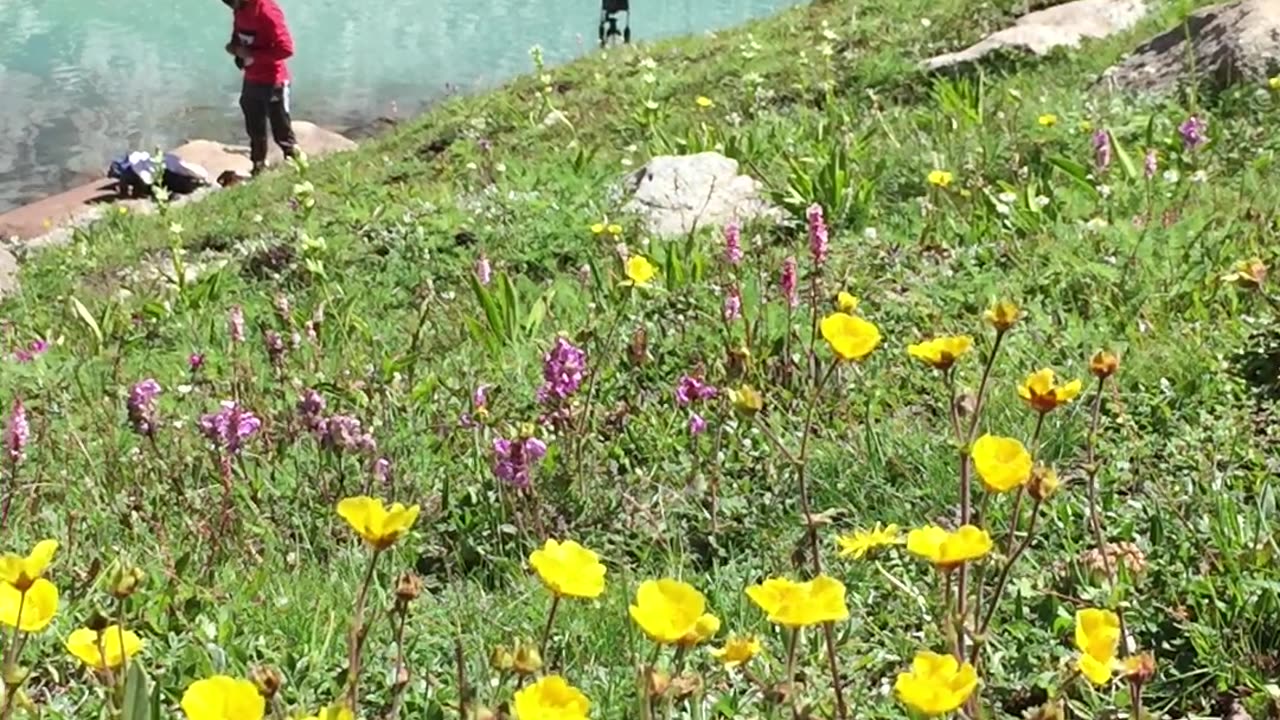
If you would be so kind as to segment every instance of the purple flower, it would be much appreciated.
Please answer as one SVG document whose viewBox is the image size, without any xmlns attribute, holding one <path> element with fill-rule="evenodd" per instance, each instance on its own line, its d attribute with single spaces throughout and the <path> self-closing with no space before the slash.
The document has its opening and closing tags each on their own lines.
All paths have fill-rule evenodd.
<svg viewBox="0 0 1280 720">
<path fill-rule="evenodd" d="M 355 417 L 344 415 L 334 415 L 316 421 L 313 427 L 322 448 L 336 452 L 352 452 L 372 454 L 376 453 L 377 443 L 371 434 L 365 431 L 360 421 Z"/>
<path fill-rule="evenodd" d="M 1146 179 L 1150 180 L 1154 178 L 1158 170 L 1158 158 L 1156 150 L 1149 149 L 1146 154 L 1144 164 L 1144 174 Z"/>
<path fill-rule="evenodd" d="M 822 266 L 826 261 L 829 249 L 829 237 L 822 206 L 816 203 L 807 208 L 808 229 L 811 253 L 816 266 Z"/>
<path fill-rule="evenodd" d="M 37 357 L 45 353 L 48 349 L 49 345 L 47 341 L 43 339 L 36 339 L 29 344 L 27 348 L 16 350 L 13 355 L 13 359 L 20 363 L 27 363 L 31 362 Z"/>
<path fill-rule="evenodd" d="M 741 296 L 737 287 L 731 287 L 725 295 L 723 305 L 723 316 L 725 321 L 728 322 L 735 320 L 741 315 Z"/>
<path fill-rule="evenodd" d="M 1207 122 L 1195 115 L 1192 115 L 1177 128 L 1183 140 L 1184 149 L 1188 151 L 1193 151 L 1203 145 L 1207 140 L 1205 134 L 1207 130 Z"/>
<path fill-rule="evenodd" d="M 1109 133 L 1104 129 L 1099 129 L 1092 135 L 1092 143 L 1094 148 L 1096 165 L 1100 171 L 1105 171 L 1110 167 L 1112 157 L 1111 152 L 1112 151 Z"/>
<path fill-rule="evenodd" d="M 242 307 L 238 305 L 231 307 L 228 316 L 228 329 L 232 342 L 237 343 L 243 343 L 245 339 L 245 321 Z"/>
<path fill-rule="evenodd" d="M 544 383 L 538 391 L 538 400 L 544 404 L 554 400 L 565 400 L 578 390 L 584 378 L 585 373 L 586 353 L 572 344 L 561 335 L 556 341 L 551 351 L 544 355 L 544 366 L 543 371 Z"/>
<path fill-rule="evenodd" d="M 691 436 L 696 436 L 702 434 L 707 428 L 707 422 L 702 416 L 697 413 L 690 413 L 688 428 Z"/>
<path fill-rule="evenodd" d="M 282 293 L 277 293 L 274 297 L 274 307 L 280 320 L 290 326 L 293 324 L 290 301 L 286 295 Z"/>
<path fill-rule="evenodd" d="M 476 261 L 475 272 L 477 279 L 481 285 L 485 286 L 489 285 L 492 279 L 492 269 L 489 259 L 482 253 Z"/>
<path fill-rule="evenodd" d="M 5 430 L 3 441 L 10 463 L 15 465 L 23 459 L 25 449 L 29 441 L 30 429 L 24 405 L 20 399 L 15 398 Z"/>
<path fill-rule="evenodd" d="M 188 358 L 188 364 L 191 372 L 194 373 L 199 371 L 205 366 L 205 356 L 200 353 L 191 353 Z"/>
<path fill-rule="evenodd" d="M 391 471 L 392 473 L 392 465 L 390 460 L 386 456 L 378 458 L 373 464 L 372 471 L 374 479 L 386 485 L 390 484 L 392 480 Z"/>
<path fill-rule="evenodd" d="M 244 409 L 232 400 L 222 402 L 219 412 L 203 415 L 199 422 L 199 428 L 203 435 L 227 454 L 237 454 L 245 442 L 261 429 L 261 420 L 250 411 Z"/>
<path fill-rule="evenodd" d="M 789 257 L 785 259 L 780 283 L 782 292 L 788 305 L 793 308 L 797 307 L 799 303 L 797 291 L 797 264 L 794 257 Z"/>
<path fill-rule="evenodd" d="M 323 396 L 317 391 L 313 389 L 308 389 L 303 394 L 296 406 L 299 415 L 305 418 L 311 418 L 318 417 L 324 410 L 326 406 L 326 402 Z"/>
<path fill-rule="evenodd" d="M 676 387 L 675 394 L 677 404 L 681 407 L 686 407 L 695 401 L 701 401 L 716 398 L 719 389 L 692 376 L 686 375 L 681 378 Z"/>
<path fill-rule="evenodd" d="M 126 404 L 127 414 L 133 430 L 140 435 L 150 438 L 154 436 L 157 427 L 156 412 L 154 405 L 154 399 L 162 393 L 162 388 L 156 380 L 149 378 L 132 385 Z"/>
<path fill-rule="evenodd" d="M 725 243 L 725 258 L 727 263 L 732 266 L 738 266 L 743 258 L 743 253 L 740 242 L 741 227 L 737 220 L 732 220 L 724 227 L 723 231 Z"/>
<path fill-rule="evenodd" d="M 284 365 L 285 354 L 286 350 L 284 340 L 278 333 L 273 330 L 267 330 L 264 336 L 266 351 L 273 366 L 278 368 Z"/>
<path fill-rule="evenodd" d="M 473 408 L 479 410 L 487 407 L 487 391 L 493 386 L 485 384 L 481 384 L 473 391 L 472 400 Z"/>
<path fill-rule="evenodd" d="M 530 437 L 521 439 L 511 440 L 500 438 L 494 440 L 493 448 L 495 457 L 494 472 L 503 481 L 519 489 L 529 488 L 531 471 L 546 454 L 547 448 L 544 442 L 536 438 Z"/>
</svg>

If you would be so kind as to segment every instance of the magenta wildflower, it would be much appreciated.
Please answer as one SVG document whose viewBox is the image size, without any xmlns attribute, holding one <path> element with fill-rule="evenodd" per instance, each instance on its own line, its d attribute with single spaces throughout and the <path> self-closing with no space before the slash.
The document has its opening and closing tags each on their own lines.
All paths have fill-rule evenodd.
<svg viewBox="0 0 1280 720">
<path fill-rule="evenodd" d="M 536 438 L 530 437 L 513 440 L 498 438 L 494 440 L 493 447 L 495 457 L 494 472 L 503 481 L 519 489 L 529 488 L 531 479 L 531 470 L 545 457 L 547 450 L 546 443 Z"/>
<path fill-rule="evenodd" d="M 24 405 L 19 398 L 15 398 L 5 430 L 3 441 L 5 450 L 8 456 L 10 463 L 15 465 L 24 458 L 25 449 L 29 441 L 30 429 Z"/>
<path fill-rule="evenodd" d="M 737 286 L 729 288 L 725 295 L 723 303 L 723 317 L 726 322 L 730 322 L 740 317 L 742 300 Z"/>
<path fill-rule="evenodd" d="M 492 279 L 492 268 L 489 260 L 486 255 L 481 254 L 476 261 L 475 270 L 476 277 L 480 284 L 484 286 L 489 285 Z"/>
<path fill-rule="evenodd" d="M 554 400 L 565 400 L 578 390 L 585 376 L 586 353 L 562 336 L 557 338 L 553 347 L 544 357 L 544 366 L 543 371 L 544 383 L 538 391 L 538 400 L 544 404 Z"/>
<path fill-rule="evenodd" d="M 237 304 L 230 309 L 228 316 L 228 329 L 231 340 L 235 343 L 243 343 L 245 339 L 245 320 L 242 307 Z"/>
<path fill-rule="evenodd" d="M 739 223 L 736 219 L 730 221 L 724 228 L 723 232 L 725 243 L 725 258 L 727 263 L 732 266 L 738 266 L 741 262 L 743 258 L 743 251 L 740 244 L 741 228 Z"/>
<path fill-rule="evenodd" d="M 134 383 L 131 389 L 126 404 L 127 413 L 131 426 L 136 433 L 149 438 L 153 437 L 157 427 L 156 412 L 154 401 L 162 392 L 162 388 L 155 379 L 150 378 Z"/>
<path fill-rule="evenodd" d="M 1155 149 L 1151 149 L 1147 151 L 1144 162 L 1144 175 L 1147 180 L 1152 180 L 1155 176 L 1158 170 L 1158 157 Z"/>
<path fill-rule="evenodd" d="M 233 401 L 222 401 L 221 408 L 218 412 L 204 415 L 199 422 L 199 428 L 203 435 L 229 456 L 238 453 L 246 441 L 258 432 L 262 425 L 261 420 L 250 411 L 243 408 Z"/>
<path fill-rule="evenodd" d="M 385 485 L 389 486 L 392 481 L 392 464 L 388 457 L 383 456 L 378 458 L 373 464 L 372 469 L 372 473 L 375 480 Z"/>
<path fill-rule="evenodd" d="M 37 357 L 45 353 L 48 349 L 49 345 L 47 341 L 43 339 L 36 339 L 29 344 L 27 348 L 18 349 L 13 356 L 14 360 L 20 363 L 27 363 L 31 362 Z"/>
<path fill-rule="evenodd" d="M 825 220 L 822 205 L 815 203 L 808 208 L 806 213 L 808 224 L 808 229 L 811 253 L 815 266 L 822 266 L 826 261 L 829 250 L 829 237 L 828 230 Z"/>
<path fill-rule="evenodd" d="M 1197 149 L 1205 143 L 1207 139 L 1205 134 L 1207 130 L 1207 122 L 1195 115 L 1191 115 L 1188 119 L 1181 124 L 1178 129 L 1183 141 L 1184 149 L 1188 151 L 1193 151 Z"/>
<path fill-rule="evenodd" d="M 472 398 L 472 404 L 474 409 L 479 410 L 487 408 L 487 392 L 493 386 L 486 384 L 481 384 L 473 391 Z"/>
<path fill-rule="evenodd" d="M 371 433 L 365 431 L 360 421 L 355 417 L 344 415 L 333 415 L 316 421 L 313 427 L 322 448 L 336 452 L 375 454 L 377 449 L 377 444 Z"/>
<path fill-rule="evenodd" d="M 780 284 L 782 292 L 789 307 L 796 308 L 799 304 L 799 298 L 797 292 L 797 264 L 794 257 L 787 257 L 784 262 Z"/>
<path fill-rule="evenodd" d="M 1109 133 L 1104 129 L 1099 129 L 1092 135 L 1092 141 L 1095 153 L 1095 160 L 1097 168 L 1101 171 L 1105 171 L 1109 168 L 1112 158 L 1112 151 Z"/>
<path fill-rule="evenodd" d="M 686 407 L 693 402 L 712 399 L 718 396 L 718 389 L 696 377 L 686 375 L 681 377 L 675 389 L 675 396 L 677 403 L 680 407 Z"/>
<path fill-rule="evenodd" d="M 205 366 L 205 356 L 200 353 L 193 353 L 188 356 L 188 365 L 191 372 L 194 373 L 198 372 Z"/>
<path fill-rule="evenodd" d="M 690 414 L 688 426 L 690 435 L 695 436 L 699 435 L 706 431 L 707 427 L 707 422 L 701 415 L 695 412 Z"/>
</svg>

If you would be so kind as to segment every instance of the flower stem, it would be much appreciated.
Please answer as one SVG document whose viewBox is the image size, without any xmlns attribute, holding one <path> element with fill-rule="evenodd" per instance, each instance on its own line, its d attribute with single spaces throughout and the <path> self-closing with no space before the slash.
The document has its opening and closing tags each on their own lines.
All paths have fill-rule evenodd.
<svg viewBox="0 0 1280 720">
<path fill-rule="evenodd" d="M 1106 383 L 1105 379 L 1099 379 L 1092 403 L 1090 427 L 1086 442 L 1086 463 L 1088 490 L 1088 506 L 1090 523 L 1096 545 L 1104 570 L 1113 592 L 1117 583 L 1117 577 L 1107 550 L 1099 509 L 1097 477 L 1100 469 L 1096 453 L 1096 442 L 1098 431 L 1102 398 Z M 1132 652 L 1131 639 L 1128 633 L 1122 608 L 1117 606 L 1116 610 L 1126 655 Z M 1140 720 L 1136 714 L 1134 720 Z"/>
<path fill-rule="evenodd" d="M 540 654 L 545 662 L 548 643 L 552 628 L 560 603 L 561 598 L 559 594 L 553 594 L 553 598 L 544 628 L 540 645 Z"/>
<path fill-rule="evenodd" d="M 365 607 L 369 588 L 372 582 L 377 561 L 381 553 L 381 549 L 373 549 L 356 601 L 349 643 L 349 663 L 348 668 L 349 676 L 347 692 L 348 696 L 348 706 L 354 713 L 358 711 L 358 689 L 362 649 L 367 632 L 363 624 Z"/>
<path fill-rule="evenodd" d="M 990 625 L 1001 598 L 1006 588 L 1012 567 L 1029 546 L 1035 535 L 1040 510 L 1043 504 L 1041 500 L 1037 500 L 1034 505 L 1027 535 L 1010 556 L 1002 568 L 995 590 L 985 616 L 976 635 L 981 636 L 985 634 Z"/>
</svg>

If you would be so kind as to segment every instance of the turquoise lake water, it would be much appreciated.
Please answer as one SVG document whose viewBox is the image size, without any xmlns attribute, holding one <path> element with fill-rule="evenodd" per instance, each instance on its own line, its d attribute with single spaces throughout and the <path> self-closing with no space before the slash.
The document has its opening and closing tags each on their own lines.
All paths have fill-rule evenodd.
<svg viewBox="0 0 1280 720">
<path fill-rule="evenodd" d="M 101 174 L 112 157 L 128 150 L 170 146 L 191 136 L 236 141 L 242 133 L 237 102 L 239 75 L 222 49 L 230 33 L 230 11 L 218 0 L 0 0 L 0 212 Z M 541 44 L 549 62 L 561 62 L 594 49 L 601 0 L 281 0 L 295 39 L 293 116 L 341 129 L 380 116 L 406 117 L 452 89 L 464 91 L 495 84 L 530 69 L 529 47 Z M 794 5 L 798 0 L 632 0 L 634 41 L 726 27 Z"/>
</svg>

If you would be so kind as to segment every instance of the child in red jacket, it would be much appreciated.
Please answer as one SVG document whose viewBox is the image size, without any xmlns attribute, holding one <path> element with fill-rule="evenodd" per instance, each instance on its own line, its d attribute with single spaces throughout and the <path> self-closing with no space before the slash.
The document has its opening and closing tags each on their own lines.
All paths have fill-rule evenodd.
<svg viewBox="0 0 1280 720">
<path fill-rule="evenodd" d="M 294 52 L 293 42 L 282 10 L 275 0 L 223 0 L 234 10 L 234 23 L 231 41 L 225 51 L 235 56 L 237 67 L 243 68 L 244 76 L 240 101 L 250 141 L 254 175 L 265 169 L 266 163 L 269 121 L 272 135 L 286 157 L 294 157 L 298 153 L 296 140 L 291 124 L 289 74 L 286 61 Z"/>
</svg>

